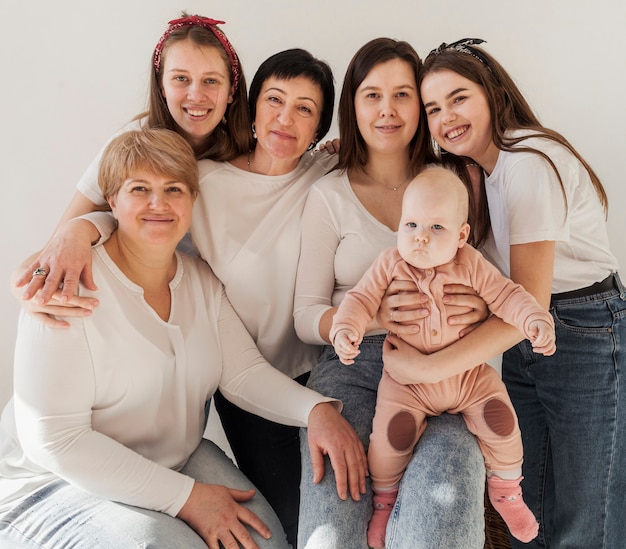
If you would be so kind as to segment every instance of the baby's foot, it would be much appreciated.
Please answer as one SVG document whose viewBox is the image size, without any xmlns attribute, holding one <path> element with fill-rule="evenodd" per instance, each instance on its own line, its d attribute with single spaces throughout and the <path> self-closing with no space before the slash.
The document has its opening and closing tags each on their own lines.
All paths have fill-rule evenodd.
<svg viewBox="0 0 626 549">
<path fill-rule="evenodd" d="M 489 498 L 495 510 L 500 514 L 507 525 L 512 535 L 526 544 L 537 536 L 539 526 L 533 514 L 523 500 L 520 484 L 523 477 L 513 480 L 505 480 L 493 475 L 488 480 L 488 490 Z"/>
<path fill-rule="evenodd" d="M 373 514 L 368 526 L 367 536 L 368 544 L 372 549 L 384 549 L 385 545 L 385 540 L 386 528 L 389 518 L 397 497 L 398 489 L 384 492 L 378 492 L 374 491 L 373 502 Z"/>
</svg>

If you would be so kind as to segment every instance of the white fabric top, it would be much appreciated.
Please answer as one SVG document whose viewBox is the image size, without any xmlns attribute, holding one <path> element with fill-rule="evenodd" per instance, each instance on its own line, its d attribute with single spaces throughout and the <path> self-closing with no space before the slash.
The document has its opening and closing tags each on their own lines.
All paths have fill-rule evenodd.
<svg viewBox="0 0 626 549">
<path fill-rule="evenodd" d="M 319 356 L 320 347 L 305 344 L 296 335 L 293 324 L 293 302 L 297 265 L 300 249 L 300 224 L 305 201 L 311 185 L 335 165 L 337 157 L 324 152 L 317 152 L 313 155 L 305 153 L 294 171 L 280 176 L 265 176 L 239 169 L 227 162 L 218 162 L 206 159 L 198 162 L 200 173 L 200 192 L 195 204 L 191 228 L 193 243 L 200 256 L 208 262 L 225 287 L 227 296 L 263 355 L 272 365 L 293 378 L 310 371 Z M 101 205 L 104 201 L 97 183 L 97 172 L 101 153 L 80 180 L 78 190 L 95 203 Z M 94 222 L 105 241 L 116 226 L 110 215 L 93 213 L 82 217 Z M 133 129 L 127 125 L 122 131 Z"/>
<path fill-rule="evenodd" d="M 325 344 L 319 333 L 320 318 L 329 308 L 338 306 L 347 291 L 355 286 L 365 272 L 383 250 L 396 244 L 397 234 L 370 214 L 354 193 L 345 171 L 333 171 L 315 184 L 311 189 L 304 211 L 302 225 L 302 251 L 298 268 L 294 309 L 295 326 L 298 336 L 304 341 L 315 344 Z M 365 334 L 384 333 L 384 330 Z"/>
<path fill-rule="evenodd" d="M 556 242 L 555 259 L 552 293 L 559 293 L 585 287 L 602 280 L 619 269 L 616 257 L 610 252 L 604 212 L 596 192 L 585 168 L 566 148 L 545 138 L 532 138 L 523 141 L 519 146 L 536 148 L 550 157 L 555 164 L 563 181 L 567 198 L 567 214 L 559 181 L 551 166 L 539 155 L 527 152 L 500 152 L 495 168 L 485 182 L 492 227 L 492 233 L 483 250 L 506 276 L 510 276 L 510 245 L 550 240 Z M 520 131 L 512 135 L 521 135 Z"/>
<path fill-rule="evenodd" d="M 238 169 L 229 163 L 206 160 L 198 161 L 201 178 L 199 196 L 194 207 L 191 230 L 192 239 L 200 254 L 210 265 L 224 285 L 229 299 L 263 355 L 272 365 L 293 378 L 309 371 L 317 361 L 321 349 L 301 342 L 295 332 L 293 322 L 293 304 L 297 265 L 300 252 L 301 219 L 306 198 L 312 184 L 326 173 L 336 162 L 336 157 L 324 152 L 313 155 L 305 153 L 295 171 L 281 176 L 265 176 Z"/>
<path fill-rule="evenodd" d="M 199 443 L 204 431 L 204 404 L 218 388 L 238 406 L 272 420 L 296 426 L 305 426 L 310 412 L 317 403 L 331 400 L 303 387 L 278 372 L 263 359 L 230 304 L 219 281 L 203 261 L 177 253 L 178 267 L 171 284 L 171 316 L 165 323 L 145 301 L 142 290 L 123 275 L 101 245 L 93 249 L 93 270 L 100 289 L 93 293 L 81 287 L 80 294 L 98 296 L 101 305 L 88 317 L 66 319 L 72 324 L 68 330 L 51 329 L 21 312 L 15 355 L 15 396 L 5 409 L 0 426 L 0 513 L 26 495 L 59 477 L 99 497 L 176 515 L 190 495 L 194 480 L 178 472 Z"/>
</svg>

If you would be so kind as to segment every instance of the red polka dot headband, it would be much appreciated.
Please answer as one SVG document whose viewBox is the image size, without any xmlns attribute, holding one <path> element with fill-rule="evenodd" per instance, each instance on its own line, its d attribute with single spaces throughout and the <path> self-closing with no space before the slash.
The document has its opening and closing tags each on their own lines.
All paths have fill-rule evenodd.
<svg viewBox="0 0 626 549">
<path fill-rule="evenodd" d="M 171 33 L 176 30 L 185 26 L 200 26 L 211 31 L 220 42 L 229 57 L 232 79 L 232 94 L 236 91 L 238 86 L 240 74 L 240 64 L 236 53 L 232 45 L 226 36 L 217 25 L 220 24 L 225 24 L 225 22 L 195 15 L 169 21 L 169 26 L 158 42 L 154 50 L 153 63 L 157 74 L 160 70 L 162 50 L 165 42 Z"/>
</svg>

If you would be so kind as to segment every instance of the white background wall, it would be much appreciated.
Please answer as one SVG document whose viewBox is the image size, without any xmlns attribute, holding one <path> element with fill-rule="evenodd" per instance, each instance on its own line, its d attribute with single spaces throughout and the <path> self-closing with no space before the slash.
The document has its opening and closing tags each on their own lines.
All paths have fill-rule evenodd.
<svg viewBox="0 0 626 549">
<path fill-rule="evenodd" d="M 293 0 L 153 0 L 146 2 L 123 0 L 65 0 L 61 2 L 2 0 L 0 7 L 0 73 L 2 77 L 0 107 L 0 183 L 2 187 L 0 317 L 0 407 L 11 392 L 11 365 L 18 305 L 7 290 L 10 270 L 45 242 L 73 192 L 76 181 L 108 136 L 144 107 L 152 49 L 170 19 L 178 17 L 181 9 L 227 21 L 223 27 L 239 53 L 249 82 L 258 64 L 272 53 L 291 47 L 303 47 L 332 65 L 339 89 L 348 62 L 358 47 L 371 38 L 386 36 L 410 41 L 422 56 L 444 41 L 451 42 L 462 37 L 480 37 L 515 78 L 544 123 L 563 133 L 591 163 L 606 187 L 610 202 L 609 224 L 613 250 L 626 268 L 625 222 L 626 188 L 623 181 L 626 168 L 626 4 L 621 0 L 428 0 L 332 0 L 297 2 Z"/>
</svg>

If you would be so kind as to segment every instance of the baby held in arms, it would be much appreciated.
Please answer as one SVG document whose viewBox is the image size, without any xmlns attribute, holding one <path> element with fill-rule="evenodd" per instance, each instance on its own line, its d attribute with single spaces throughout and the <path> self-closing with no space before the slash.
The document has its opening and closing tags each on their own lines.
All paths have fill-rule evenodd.
<svg viewBox="0 0 626 549">
<path fill-rule="evenodd" d="M 420 332 L 402 338 L 422 353 L 429 354 L 458 340 L 460 327 L 448 325 L 446 310 L 442 300 L 444 284 L 458 283 L 473 287 L 486 302 L 491 312 L 519 329 L 531 342 L 535 352 L 550 356 L 556 351 L 553 318 L 523 287 L 506 278 L 467 242 L 471 228 L 467 222 L 469 205 L 468 192 L 461 180 L 451 169 L 439 166 L 429 166 L 414 178 L 405 191 L 396 246 L 383 252 L 354 288 L 347 293 L 334 317 L 330 337 L 341 362 L 348 365 L 354 362 L 367 324 L 376 313 L 387 288 L 393 280 L 412 280 L 419 290 L 430 297 L 430 315 L 420 321 Z M 368 528 L 368 543 L 375 548 L 384 548 L 386 526 L 398 492 L 399 483 L 417 442 L 426 427 L 426 418 L 448 412 L 462 414 L 469 430 L 476 435 L 486 463 L 490 501 L 506 522 L 513 536 L 524 542 L 534 539 L 538 532 L 538 523 L 524 502 L 521 493 L 522 442 L 515 412 L 499 374 L 489 364 L 481 364 L 436 383 L 400 384 L 385 370 L 380 382 L 368 458 L 374 496 L 374 512 Z"/>
</svg>

